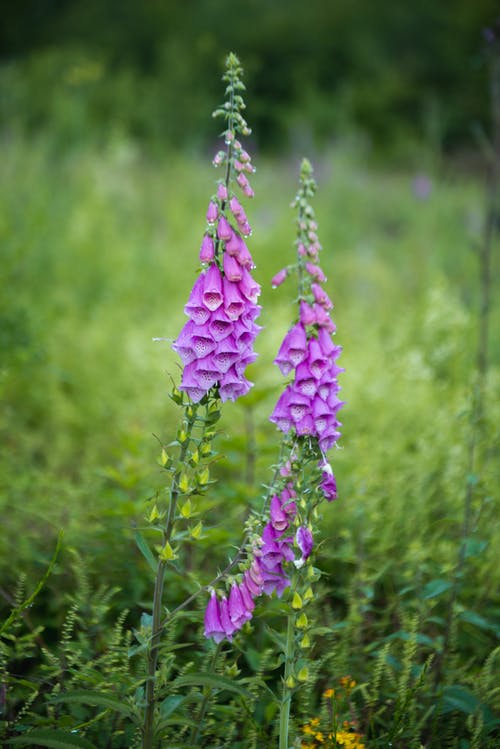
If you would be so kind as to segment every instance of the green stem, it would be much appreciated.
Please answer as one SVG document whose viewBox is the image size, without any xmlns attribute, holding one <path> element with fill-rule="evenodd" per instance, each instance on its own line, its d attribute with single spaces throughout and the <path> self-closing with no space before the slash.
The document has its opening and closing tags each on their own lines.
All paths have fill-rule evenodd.
<svg viewBox="0 0 500 749">
<path fill-rule="evenodd" d="M 281 703 L 280 708 L 280 721 L 279 744 L 279 749 L 288 749 L 289 724 L 291 703 L 292 690 L 287 683 L 289 677 L 293 675 L 294 652 L 295 636 L 295 615 L 292 611 L 288 616 L 287 634 L 285 656 L 285 668 Z"/>
<path fill-rule="evenodd" d="M 158 661 L 162 626 L 162 603 L 166 562 L 160 559 L 158 563 L 153 600 L 152 625 L 152 634 L 150 647 L 148 653 L 148 672 L 146 684 L 146 705 L 143 729 L 143 749 L 153 749 L 154 739 L 155 679 Z M 179 483 L 189 446 L 191 435 L 196 419 L 197 406 L 191 406 L 192 413 L 187 422 L 186 437 L 182 444 L 178 461 L 178 466 L 172 481 L 168 514 L 166 526 L 163 536 L 164 540 L 164 545 L 170 541 L 174 525 L 177 501 L 180 493 Z"/>
</svg>

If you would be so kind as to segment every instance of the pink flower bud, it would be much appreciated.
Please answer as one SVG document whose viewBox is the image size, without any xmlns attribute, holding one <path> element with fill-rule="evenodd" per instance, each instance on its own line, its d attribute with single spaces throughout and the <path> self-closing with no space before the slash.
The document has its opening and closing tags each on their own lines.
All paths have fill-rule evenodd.
<svg viewBox="0 0 500 749">
<path fill-rule="evenodd" d="M 200 250 L 200 262 L 205 263 L 211 262 L 214 258 L 215 254 L 214 243 L 213 239 L 209 234 L 205 234 L 203 238 Z"/>
<path fill-rule="evenodd" d="M 217 220 L 218 212 L 218 208 L 217 204 L 212 200 L 209 204 L 207 211 L 206 219 L 209 224 L 213 224 Z"/>
<path fill-rule="evenodd" d="M 301 300 L 300 305 L 300 322 L 304 325 L 311 325 L 316 323 L 316 315 L 314 310 L 310 306 L 307 302 Z"/>
<path fill-rule="evenodd" d="M 228 195 L 226 186 L 222 183 L 219 183 L 217 191 L 217 196 L 219 200 L 223 201 L 227 200 Z"/>
<path fill-rule="evenodd" d="M 233 231 L 230 225 L 224 216 L 220 216 L 217 227 L 217 234 L 219 238 L 226 241 L 231 239 L 232 235 L 233 235 Z"/>
<path fill-rule="evenodd" d="M 242 173 L 238 173 L 237 181 L 240 187 L 244 190 L 249 185 L 247 177 Z"/>
<path fill-rule="evenodd" d="M 234 195 L 230 200 L 229 204 L 232 212 L 237 219 L 239 215 L 244 214 L 244 212 L 243 208 L 238 200 Z"/>
<path fill-rule="evenodd" d="M 278 287 L 279 286 L 284 282 L 287 277 L 288 273 L 288 269 L 286 268 L 282 268 L 272 279 L 271 284 L 273 289 Z"/>
<path fill-rule="evenodd" d="M 243 165 L 240 161 L 235 159 L 233 163 L 235 170 L 239 172 L 243 171 Z"/>
<path fill-rule="evenodd" d="M 313 263 L 307 262 L 305 267 L 308 273 L 318 282 L 323 283 L 327 280 L 321 268 Z"/>
</svg>

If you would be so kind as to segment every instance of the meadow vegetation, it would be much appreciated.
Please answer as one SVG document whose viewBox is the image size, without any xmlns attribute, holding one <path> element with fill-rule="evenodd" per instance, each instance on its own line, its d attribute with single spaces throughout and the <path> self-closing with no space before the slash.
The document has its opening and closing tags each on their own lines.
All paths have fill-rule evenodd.
<svg viewBox="0 0 500 749">
<path fill-rule="evenodd" d="M 117 132 L 104 142 L 59 149 L 43 134 L 29 138 L 11 132 L 4 135 L 0 185 L 0 377 L 2 450 L 0 454 L 0 622 L 28 598 L 51 563 L 61 527 L 64 531 L 61 549 L 37 598 L 0 632 L 2 697 L 0 739 L 27 743 L 26 729 L 73 731 L 98 746 L 129 747 L 139 740 L 133 697 L 141 678 L 141 614 L 151 604 L 152 573 L 133 536 L 164 483 L 157 456 L 176 433 L 178 416 L 167 394 L 181 373 L 170 344 L 151 341 L 156 336 L 175 337 L 184 321 L 183 306 L 193 283 L 207 200 L 214 177 L 208 154 L 151 153 Z M 295 710 L 294 746 L 314 746 L 316 727 L 331 718 L 331 701 L 339 718 L 357 726 L 367 747 L 492 749 L 499 736 L 497 685 L 499 592 L 498 459 L 500 323 L 499 305 L 491 307 L 489 362 L 480 417 L 472 420 L 480 298 L 476 252 L 484 237 L 485 196 L 483 180 L 425 156 L 397 169 L 371 165 L 363 142 L 353 140 L 311 154 L 319 187 L 315 205 L 323 246 L 322 263 L 335 306 L 338 343 L 343 344 L 343 437 L 334 457 L 340 498 L 323 509 L 321 540 L 315 563 L 323 573 L 316 592 L 313 670 Z M 183 576 L 169 575 L 169 605 L 173 606 L 214 576 L 240 543 L 248 507 L 258 507 L 278 449 L 277 433 L 268 418 L 283 381 L 272 361 L 293 314 L 269 280 L 290 258 L 293 241 L 291 202 L 301 154 L 274 159 L 256 154 L 255 198 L 248 210 L 254 235 L 250 240 L 263 307 L 250 395 L 224 408 L 217 447 L 223 456 L 213 469 L 218 482 L 197 504 L 207 527 L 201 542 L 186 546 Z M 272 654 L 272 624 L 281 614 L 278 600 L 259 610 L 237 648 L 227 647 L 218 667 L 220 679 L 231 679 L 233 692 L 189 676 L 211 657 L 210 643 L 200 641 L 204 600 L 197 599 L 168 632 L 164 646 L 164 731 L 178 733 L 177 716 L 184 715 L 184 745 L 251 748 L 273 745 L 276 707 L 270 692 L 279 682 L 281 665 Z M 203 695 L 208 699 L 203 732 L 198 736 L 186 717 L 199 710 Z M 249 711 L 226 732 L 228 715 L 243 699 Z M 464 504 L 469 486 L 473 503 L 464 527 Z M 475 465 L 469 468 L 471 434 L 476 438 Z"/>
</svg>

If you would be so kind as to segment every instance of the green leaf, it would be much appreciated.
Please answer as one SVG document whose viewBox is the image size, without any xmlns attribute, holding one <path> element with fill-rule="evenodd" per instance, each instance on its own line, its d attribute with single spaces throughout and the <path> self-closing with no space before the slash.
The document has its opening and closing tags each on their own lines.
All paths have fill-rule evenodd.
<svg viewBox="0 0 500 749">
<path fill-rule="evenodd" d="M 470 558 L 478 555 L 487 548 L 488 542 L 484 540 L 481 540 L 473 538 L 467 538 L 465 542 L 465 558 Z"/>
<path fill-rule="evenodd" d="M 500 635 L 500 628 L 494 623 L 489 621 L 480 615 L 475 612 L 467 610 L 464 610 L 458 614 L 458 618 L 463 621 L 476 626 L 487 631 L 490 631 Z"/>
<path fill-rule="evenodd" d="M 181 695 L 172 695 L 163 700 L 159 707 L 160 714 L 162 718 L 166 718 L 176 711 L 179 706 L 183 703 L 186 698 Z"/>
<path fill-rule="evenodd" d="M 459 685 L 452 685 L 443 688 L 443 701 L 441 711 L 442 714 L 454 711 L 459 711 L 468 714 L 474 714 L 480 705 L 480 700 L 468 689 Z"/>
<path fill-rule="evenodd" d="M 286 652 L 286 645 L 285 638 L 279 633 L 270 627 L 271 626 L 266 625 L 265 628 L 266 632 L 273 641 L 279 647 L 281 651 Z"/>
<path fill-rule="evenodd" d="M 143 536 L 139 531 L 136 531 L 135 536 L 135 541 L 138 548 L 141 552 L 155 574 L 156 574 L 157 570 L 157 563 L 153 554 L 151 550 Z"/>
<path fill-rule="evenodd" d="M 175 688 L 186 686 L 205 686 L 216 689 L 232 691 L 248 700 L 250 696 L 249 693 L 237 683 L 230 679 L 212 674 L 195 673 L 179 677 L 171 684 Z"/>
<path fill-rule="evenodd" d="M 19 736 L 12 739 L 8 739 L 6 743 L 19 745 L 47 747 L 51 749 L 96 749 L 95 745 L 86 739 L 73 734 L 55 730 L 47 729 L 37 729 L 29 732 L 22 736 Z"/>
<path fill-rule="evenodd" d="M 132 718 L 132 712 L 130 707 L 123 702 L 115 698 L 102 693 L 96 692 L 89 690 L 82 690 L 59 695 L 51 699 L 51 702 L 64 703 L 74 703 L 87 705 L 95 707 L 104 707 Z"/>
<path fill-rule="evenodd" d="M 426 635 L 419 633 L 413 634 L 403 630 L 400 630 L 384 638 L 384 642 L 391 641 L 397 639 L 405 641 L 408 641 L 414 637 L 416 642 L 420 644 L 435 648 L 437 642 Z"/>
<path fill-rule="evenodd" d="M 451 588 L 453 583 L 443 579 L 435 579 L 426 584 L 423 590 L 423 598 L 426 599 L 435 598 Z"/>
</svg>

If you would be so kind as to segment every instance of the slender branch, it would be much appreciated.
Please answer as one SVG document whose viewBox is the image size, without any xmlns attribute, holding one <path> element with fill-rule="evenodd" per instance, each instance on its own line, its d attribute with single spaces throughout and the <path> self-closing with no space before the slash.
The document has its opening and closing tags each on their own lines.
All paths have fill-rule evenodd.
<svg viewBox="0 0 500 749">
<path fill-rule="evenodd" d="M 279 749 L 288 749 L 289 724 L 291 703 L 292 689 L 289 685 L 289 680 L 292 675 L 294 656 L 295 614 L 291 611 L 288 616 L 287 632 L 285 656 L 285 667 L 282 691 L 282 696 L 280 708 L 280 720 Z"/>
<path fill-rule="evenodd" d="M 146 684 L 146 705 L 143 729 L 143 749 L 152 749 L 154 740 L 155 678 L 158 660 L 161 635 L 163 628 L 161 624 L 162 603 L 166 562 L 159 558 L 154 590 L 152 620 L 152 634 L 148 658 L 148 672 Z M 177 501 L 180 493 L 179 484 L 183 466 L 185 462 L 192 432 L 196 419 L 197 406 L 192 406 L 192 413 L 187 422 L 186 437 L 182 443 L 178 461 L 178 467 L 173 478 L 170 493 L 170 498 L 167 521 L 164 533 L 164 545 L 169 544 L 174 524 Z"/>
</svg>

